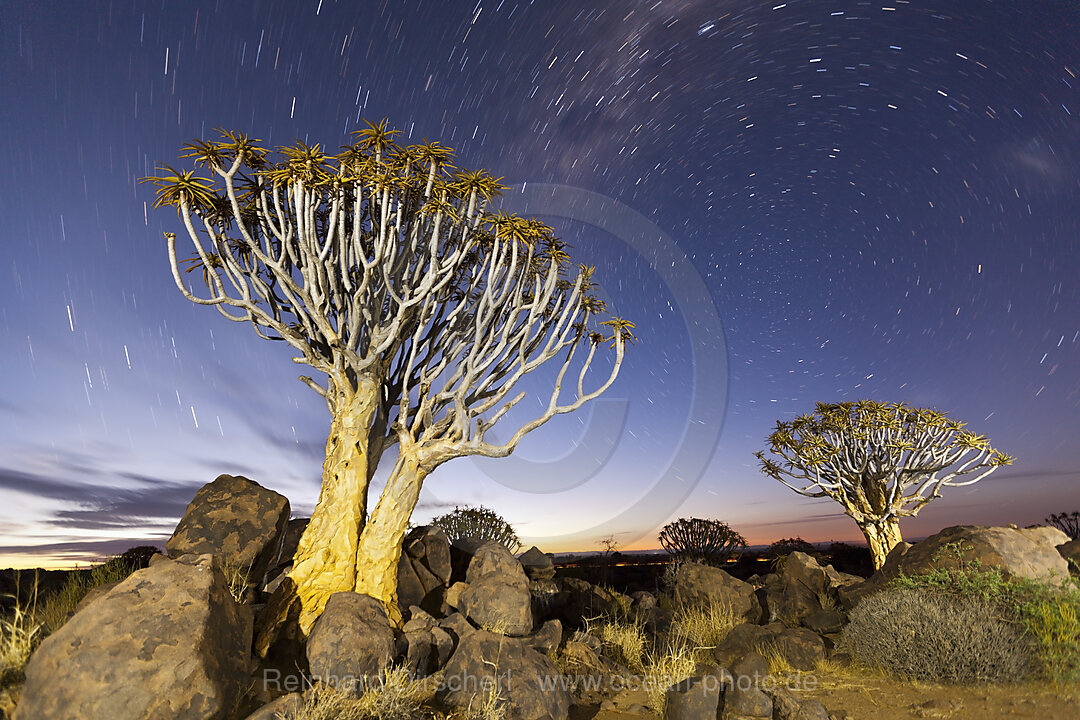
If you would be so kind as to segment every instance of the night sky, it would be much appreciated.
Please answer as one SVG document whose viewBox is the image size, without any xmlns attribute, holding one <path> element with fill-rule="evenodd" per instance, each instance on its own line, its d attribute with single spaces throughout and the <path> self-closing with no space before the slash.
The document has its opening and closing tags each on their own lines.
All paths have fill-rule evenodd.
<svg viewBox="0 0 1080 720">
<path fill-rule="evenodd" d="M 797 534 L 810 541 L 862 539 L 833 501 L 802 498 L 759 472 L 753 455 L 777 421 L 813 410 L 814 403 L 867 398 L 932 406 L 968 423 L 1017 461 L 974 486 L 950 490 L 902 527 L 907 538 L 924 536 L 954 523 L 1027 525 L 1080 505 L 1080 6 L 1070 0 L 797 1 L 701 0 L 586 2 L 515 1 L 61 2 L 7 0 L 0 13 L 0 567 L 75 563 L 167 537 L 195 490 L 221 473 L 243 474 L 290 497 L 295 515 L 309 513 L 317 494 L 329 414 L 322 399 L 301 383 L 288 349 L 183 298 L 173 285 L 162 232 L 180 230 L 174 210 L 153 210 L 153 187 L 139 183 L 193 138 L 215 138 L 215 126 L 244 131 L 274 147 L 299 139 L 336 149 L 367 119 L 387 118 L 408 143 L 434 138 L 456 149 L 458 166 L 487 168 L 509 185 L 505 207 L 544 216 L 572 246 L 575 261 L 592 263 L 612 310 L 636 322 L 639 340 L 605 402 L 548 424 L 507 460 L 454 460 L 430 477 L 415 517 L 419 522 L 459 504 L 486 504 L 547 551 L 593 549 L 610 533 L 624 547 L 655 547 L 658 526 L 681 516 L 718 517 L 758 544 Z"/>
</svg>

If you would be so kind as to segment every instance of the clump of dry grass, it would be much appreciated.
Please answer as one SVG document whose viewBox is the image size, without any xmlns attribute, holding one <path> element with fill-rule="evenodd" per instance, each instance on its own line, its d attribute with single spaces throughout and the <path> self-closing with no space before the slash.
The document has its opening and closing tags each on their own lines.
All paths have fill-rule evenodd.
<svg viewBox="0 0 1080 720">
<path fill-rule="evenodd" d="M 34 614 L 34 604 L 36 604 L 36 582 L 33 598 L 26 606 L 22 604 L 17 596 L 7 596 L 15 599 L 14 607 L 9 617 L 0 619 L 0 687 L 19 681 L 31 653 L 36 645 L 41 628 L 40 623 L 36 622 Z"/>
<path fill-rule="evenodd" d="M 605 654 L 617 663 L 630 670 L 637 672 L 643 670 L 646 645 L 646 639 L 643 626 L 637 622 L 622 622 L 614 620 L 597 624 L 595 628 L 587 626 L 589 633 L 599 638 L 603 644 Z"/>
<path fill-rule="evenodd" d="M 681 644 L 688 646 L 698 662 L 706 663 L 711 660 L 710 651 L 719 645 L 739 622 L 730 604 L 714 601 L 704 605 L 685 605 L 677 608 L 671 624 L 671 634 Z"/>
<path fill-rule="evenodd" d="M 645 659 L 644 686 L 648 699 L 648 704 L 660 717 L 664 717 L 666 709 L 666 692 L 671 686 L 688 678 L 693 674 L 697 666 L 692 647 L 675 640 L 661 650 L 647 653 Z"/>
<path fill-rule="evenodd" d="M 294 720 L 412 720 L 424 716 L 421 707 L 422 683 L 412 678 L 405 668 L 388 668 L 380 674 L 376 682 L 366 688 L 359 698 L 348 692 L 341 691 L 329 685 L 317 683 L 303 693 L 303 702 Z"/>
</svg>

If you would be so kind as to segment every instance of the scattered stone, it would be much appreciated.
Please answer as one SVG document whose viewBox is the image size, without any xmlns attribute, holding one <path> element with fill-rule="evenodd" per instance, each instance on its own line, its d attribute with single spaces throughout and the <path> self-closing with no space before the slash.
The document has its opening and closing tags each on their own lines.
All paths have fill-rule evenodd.
<svg viewBox="0 0 1080 720">
<path fill-rule="evenodd" d="M 18 717 L 24 720 L 43 718 L 109 718 L 113 720 L 218 720 L 226 717 L 248 675 L 252 625 L 251 610 L 233 602 L 219 558 L 206 554 L 189 564 L 164 560 L 136 572 L 83 609 L 42 642 L 25 669 L 26 680 L 18 708 Z"/>
<path fill-rule="evenodd" d="M 343 692 L 352 692 L 359 696 L 367 683 L 374 681 L 395 657 L 395 638 L 382 603 L 375 598 L 352 592 L 339 592 L 331 595 L 322 614 L 314 625 L 308 639 L 306 653 L 312 677 Z"/>
<path fill-rule="evenodd" d="M 556 682 L 547 683 L 556 679 L 559 673 L 549 658 L 528 645 L 527 640 L 506 637 L 480 629 L 462 639 L 444 670 L 444 681 L 438 697 L 441 702 L 453 709 L 476 708 L 494 694 L 506 705 L 509 717 L 519 720 L 567 720 L 571 698 L 568 690 Z"/>
<path fill-rule="evenodd" d="M 721 569 L 693 562 L 688 562 L 681 565 L 676 574 L 674 594 L 677 603 L 700 606 L 707 606 L 714 603 L 721 606 L 730 605 L 736 617 L 751 623 L 757 623 L 761 617 L 761 607 L 752 586 L 733 577 Z"/>
<path fill-rule="evenodd" d="M 794 717 L 794 720 L 831 720 L 830 714 L 824 705 L 818 701 L 813 699 L 804 699 L 801 703 L 797 712 Z"/>
<path fill-rule="evenodd" d="M 697 676 L 682 681 L 668 688 L 665 694 L 666 701 L 665 720 L 699 720 L 716 717 L 720 698 L 720 685 L 714 676 Z"/>
<path fill-rule="evenodd" d="M 199 489 L 166 544 L 167 553 L 171 559 L 208 554 L 221 556 L 225 568 L 244 573 L 250 585 L 262 585 L 264 575 L 278 556 L 290 512 L 289 499 L 242 476 L 221 475 L 216 479 Z"/>
<path fill-rule="evenodd" d="M 749 651 L 732 666 L 732 674 L 738 684 L 746 685 L 755 684 L 770 675 L 770 669 L 768 661 L 758 651 Z"/>
<path fill-rule="evenodd" d="M 839 611 L 833 610 L 822 610 L 803 618 L 803 625 L 821 635 L 827 635 L 837 633 L 841 630 L 845 622 L 844 616 Z"/>
<path fill-rule="evenodd" d="M 246 720 L 296 720 L 299 716 L 303 703 L 303 696 L 297 692 L 293 692 L 279 698 L 264 706 L 247 717 Z"/>
<path fill-rule="evenodd" d="M 549 580 L 553 578 L 555 574 L 555 569 L 551 557 L 545 554 L 534 546 L 518 557 L 518 559 L 526 574 L 530 580 Z"/>
<path fill-rule="evenodd" d="M 456 610 L 461 609 L 461 603 L 460 599 L 461 595 L 468 586 L 468 584 L 463 582 L 457 582 L 450 586 L 444 594 L 443 600 L 447 606 Z"/>
<path fill-rule="evenodd" d="M 773 709 L 773 720 L 795 720 L 797 714 L 800 708 L 800 703 L 798 698 L 789 690 L 780 686 L 764 688 L 767 695 L 772 699 Z"/>
<path fill-rule="evenodd" d="M 562 623 L 558 620 L 549 620 L 543 624 L 539 630 L 530 638 L 530 643 L 534 648 L 543 653 L 548 654 L 558 649 L 562 641 Z"/>
<path fill-rule="evenodd" d="M 825 658 L 825 649 L 824 642 L 820 636 L 808 628 L 786 628 L 770 640 L 779 653 L 793 669 L 807 671 L 812 670 Z"/>
<path fill-rule="evenodd" d="M 773 715 L 773 707 L 772 700 L 761 689 L 736 682 L 733 688 L 726 692 L 723 711 L 721 716 L 722 720 L 755 720 L 761 718 L 771 719 Z"/>
</svg>

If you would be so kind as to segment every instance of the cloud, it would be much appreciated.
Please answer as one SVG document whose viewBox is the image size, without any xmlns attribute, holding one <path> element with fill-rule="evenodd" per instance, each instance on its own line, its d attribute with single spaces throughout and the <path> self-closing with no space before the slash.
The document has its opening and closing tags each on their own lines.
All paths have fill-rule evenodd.
<svg viewBox="0 0 1080 720">
<path fill-rule="evenodd" d="M 5 489 L 40 498 L 46 498 L 77 506 L 77 509 L 63 509 L 56 511 L 46 524 L 66 529 L 102 530 L 128 527 L 150 529 L 169 528 L 181 515 L 203 482 L 171 482 L 132 473 L 122 473 L 117 476 L 132 482 L 136 487 L 116 487 L 97 482 L 74 481 L 0 467 L 0 490 Z"/>
</svg>

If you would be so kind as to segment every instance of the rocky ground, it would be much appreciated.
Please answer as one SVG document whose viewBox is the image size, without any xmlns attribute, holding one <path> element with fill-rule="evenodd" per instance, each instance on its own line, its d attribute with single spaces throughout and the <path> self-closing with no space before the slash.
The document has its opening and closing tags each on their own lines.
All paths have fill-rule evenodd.
<svg viewBox="0 0 1080 720">
<path fill-rule="evenodd" d="M 288 500 L 246 479 L 224 475 L 200 490 L 162 554 L 124 580 L 95 589 L 31 656 L 22 683 L 8 684 L 0 698 L 0 720 L 13 713 L 17 720 L 76 717 L 121 720 L 302 720 L 300 705 L 312 703 L 312 691 L 301 695 L 279 681 L 289 674 L 327 679 L 345 703 L 364 700 L 346 680 L 377 676 L 392 667 L 401 668 L 404 685 L 421 678 L 428 709 L 373 715 L 381 720 L 415 717 L 494 719 L 498 712 L 475 712 L 492 697 L 483 684 L 513 678 L 509 691 L 495 698 L 505 720 L 605 720 L 660 717 L 676 720 L 882 720 L 893 718 L 955 718 L 959 720 L 1016 717 L 1074 720 L 1080 716 L 1077 694 L 1052 690 L 1033 681 L 1019 684 L 939 685 L 898 680 L 850 664 L 838 649 L 854 608 L 884 588 L 891 578 L 942 565 L 942 548 L 969 547 L 972 559 L 1012 576 L 1054 581 L 1068 573 L 1062 532 L 1052 529 L 951 527 L 915 545 L 900 545 L 870 580 L 844 573 L 802 552 L 793 552 L 767 572 L 740 579 L 716 567 L 684 562 L 661 594 L 641 590 L 625 595 L 577 577 L 559 577 L 550 557 L 535 547 L 517 558 L 499 543 L 464 540 L 451 544 L 439 528 L 417 527 L 405 540 L 398 570 L 399 600 L 407 622 L 395 629 L 379 601 L 350 591 L 334 594 L 304 644 L 285 633 L 265 658 L 253 652 L 254 629 L 287 570 L 304 521 L 290 521 Z M 593 687 L 545 684 L 565 677 L 601 679 Z M 473 678 L 472 687 L 454 687 L 460 678 Z M 637 689 L 650 681 L 660 692 Z"/>
</svg>

